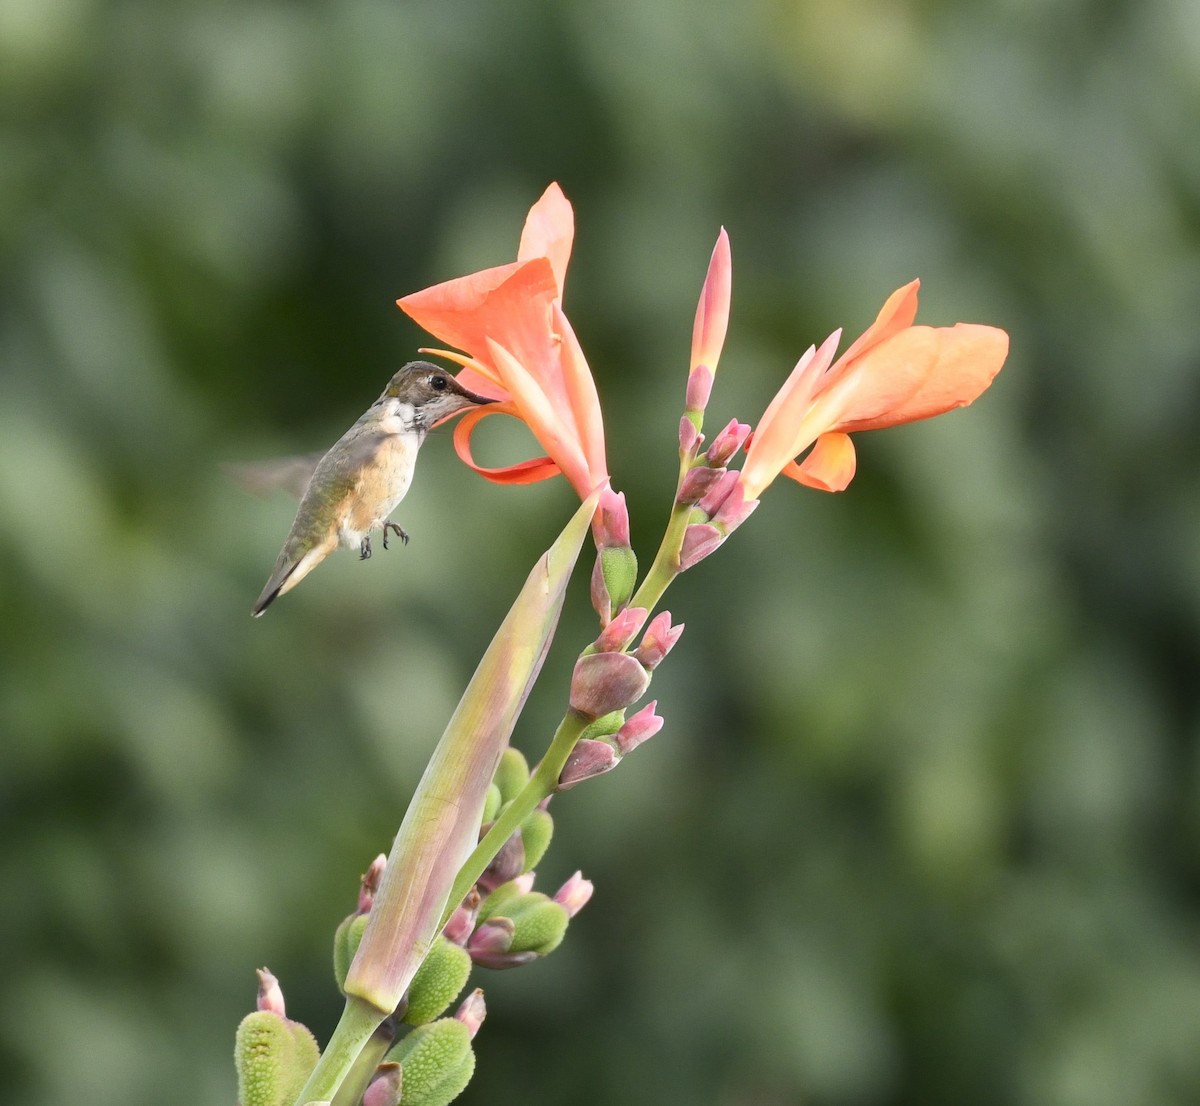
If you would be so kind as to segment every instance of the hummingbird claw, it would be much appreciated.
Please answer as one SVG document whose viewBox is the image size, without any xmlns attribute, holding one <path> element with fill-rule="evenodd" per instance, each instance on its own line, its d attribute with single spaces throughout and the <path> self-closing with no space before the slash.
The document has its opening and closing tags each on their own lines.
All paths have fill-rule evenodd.
<svg viewBox="0 0 1200 1106">
<path fill-rule="evenodd" d="M 369 535 L 364 535 L 360 544 L 360 560 L 365 560 L 370 558 L 372 554 L 371 544 Z"/>
<path fill-rule="evenodd" d="M 388 533 L 389 529 L 395 532 L 405 545 L 409 542 L 409 535 L 401 526 L 389 520 L 383 524 L 383 542 L 385 550 L 389 548 L 388 541 Z"/>
</svg>

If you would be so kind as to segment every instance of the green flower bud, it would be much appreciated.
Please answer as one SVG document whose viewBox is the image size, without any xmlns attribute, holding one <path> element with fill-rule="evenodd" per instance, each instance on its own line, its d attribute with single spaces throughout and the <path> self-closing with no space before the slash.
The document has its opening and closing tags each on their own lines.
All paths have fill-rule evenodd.
<svg viewBox="0 0 1200 1106">
<path fill-rule="evenodd" d="M 549 847 L 553 835 L 554 825 L 552 817 L 547 810 L 535 809 L 521 825 L 520 830 L 524 846 L 525 857 L 523 871 L 527 872 L 531 870 L 539 863 Z"/>
<path fill-rule="evenodd" d="M 529 780 L 530 772 L 525 758 L 519 750 L 509 746 L 504 751 L 493 779 L 494 785 L 498 788 L 503 804 L 511 801 Z"/>
<path fill-rule="evenodd" d="M 471 1044 L 471 1034 L 466 1025 L 454 1018 L 444 1018 L 415 1029 L 404 1038 L 388 1053 L 387 1060 L 400 1063 L 403 1071 L 403 1106 L 446 1106 L 457 1097 L 469 1082 L 474 1069 L 475 1059 Z"/>
<path fill-rule="evenodd" d="M 235 1063 L 238 1081 L 238 1103 L 242 1106 L 292 1106 L 319 1059 L 319 1051 L 315 1038 L 305 1026 L 267 1010 L 260 1010 L 245 1016 L 238 1028 L 235 1041 Z"/>
<path fill-rule="evenodd" d="M 598 740 L 616 733 L 621 727 L 625 720 L 625 709 L 620 709 L 608 713 L 596 718 L 585 727 L 579 739 Z"/>
<path fill-rule="evenodd" d="M 612 612 L 618 611 L 628 604 L 636 586 L 638 569 L 636 555 L 628 545 L 607 547 L 600 552 L 599 559 L 604 585 L 609 597 Z"/>
<path fill-rule="evenodd" d="M 499 787 L 493 782 L 489 787 L 486 794 L 482 818 L 482 823 L 486 825 L 494 821 L 499 813 L 503 800 Z"/>
<path fill-rule="evenodd" d="M 471 959 L 466 950 L 442 937 L 438 937 L 413 978 L 408 990 L 408 1006 L 402 1021 L 414 1026 L 420 1026 L 432 1021 L 444 1012 L 465 986 L 471 969 Z"/>
<path fill-rule="evenodd" d="M 560 944 L 565 934 L 569 920 L 569 914 L 564 907 L 540 892 L 530 892 L 507 904 L 504 913 L 514 923 L 514 932 L 510 951 L 514 953 L 529 951 L 541 956 L 547 955 Z"/>
<path fill-rule="evenodd" d="M 335 932 L 333 955 L 333 963 L 336 981 L 339 989 L 343 989 L 349 967 L 356 953 L 370 914 L 353 914 L 344 919 Z"/>
<path fill-rule="evenodd" d="M 511 880 L 498 887 L 487 896 L 480 905 L 476 920 L 477 925 L 500 913 L 508 917 L 509 911 L 505 908 L 508 903 L 522 895 L 524 891 L 518 880 Z"/>
</svg>

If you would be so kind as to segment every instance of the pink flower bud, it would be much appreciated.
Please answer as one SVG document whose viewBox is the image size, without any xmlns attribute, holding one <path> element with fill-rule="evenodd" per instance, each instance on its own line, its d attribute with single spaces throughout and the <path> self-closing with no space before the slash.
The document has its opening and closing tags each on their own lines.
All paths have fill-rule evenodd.
<svg viewBox="0 0 1200 1106">
<path fill-rule="evenodd" d="M 745 500 L 744 486 L 739 479 L 711 519 L 713 524 L 727 535 L 739 527 L 759 505 L 759 500 Z"/>
<path fill-rule="evenodd" d="M 649 671 L 653 671 L 675 645 L 684 630 L 684 623 L 672 627 L 670 613 L 664 611 L 657 615 L 650 623 L 634 655 L 641 665 Z"/>
<path fill-rule="evenodd" d="M 694 322 L 691 352 L 691 365 L 696 366 L 702 364 L 715 371 L 726 335 L 730 309 L 732 271 L 730 247 L 727 232 L 722 227 L 714 248 L 700 297 Z"/>
<path fill-rule="evenodd" d="M 570 704 L 573 709 L 591 719 L 622 709 L 641 698 L 649 682 L 649 677 L 640 663 L 628 654 L 609 652 L 583 656 L 576 663 L 570 687 Z"/>
<path fill-rule="evenodd" d="M 713 552 L 726 538 L 716 527 L 709 524 L 694 524 L 686 528 L 680 552 L 680 572 L 689 569 Z"/>
<path fill-rule="evenodd" d="M 625 608 L 612 619 L 595 641 L 595 649 L 599 652 L 618 652 L 624 650 L 642 628 L 649 612 L 644 608 Z"/>
<path fill-rule="evenodd" d="M 682 506 L 693 504 L 702 499 L 721 478 L 727 470 L 700 465 L 689 470 L 684 477 L 675 502 Z"/>
<path fill-rule="evenodd" d="M 510 949 L 515 931 L 515 925 L 510 919 L 503 917 L 494 917 L 485 922 L 476 929 L 468 941 L 466 947 L 472 958 L 478 962 L 478 957 L 505 954 Z"/>
<path fill-rule="evenodd" d="M 659 732 L 665 721 L 655 713 L 657 701 L 653 701 L 629 718 L 615 736 L 618 753 L 622 756 L 626 755 L 642 743 Z"/>
<path fill-rule="evenodd" d="M 278 979 L 265 967 L 257 971 L 259 986 L 256 1006 L 259 1011 L 269 1011 L 282 1017 L 286 1017 L 284 997 Z"/>
<path fill-rule="evenodd" d="M 525 853 L 523 841 L 519 832 L 514 832 L 501 847 L 478 880 L 477 885 L 485 894 L 508 882 L 521 873 L 525 865 Z"/>
<path fill-rule="evenodd" d="M 386 864 L 386 855 L 380 853 L 372 862 L 367 871 L 362 875 L 357 910 L 358 914 L 364 914 L 369 912 L 373 903 L 375 893 L 378 891 Z"/>
<path fill-rule="evenodd" d="M 707 406 L 711 393 L 714 381 L 713 371 L 705 364 L 695 364 L 689 374 L 687 385 L 685 405 L 688 411 L 703 411 Z"/>
<path fill-rule="evenodd" d="M 707 464 L 714 467 L 720 467 L 726 465 L 743 445 L 751 430 L 751 426 L 734 419 L 715 437 L 705 456 Z"/>
<path fill-rule="evenodd" d="M 698 508 L 702 511 L 711 519 L 728 496 L 741 475 L 737 472 L 723 471 L 720 477 L 697 504 Z"/>
<path fill-rule="evenodd" d="M 482 988 L 475 988 L 460 1006 L 454 1017 L 468 1028 L 472 1039 L 476 1036 L 486 1016 L 486 1005 Z"/>
<path fill-rule="evenodd" d="M 592 896 L 594 888 L 592 881 L 583 878 L 580 871 L 576 871 L 559 889 L 553 896 L 553 900 L 563 906 L 567 911 L 569 917 L 573 917 L 585 906 Z"/>
<path fill-rule="evenodd" d="M 692 421 L 686 415 L 681 418 L 679 429 L 680 452 L 682 457 L 689 458 L 694 456 L 703 440 L 703 436 Z"/>
<path fill-rule="evenodd" d="M 518 894 L 527 894 L 532 891 L 535 883 L 535 873 L 532 871 L 528 871 L 514 878 L 512 882 Z"/>
<path fill-rule="evenodd" d="M 616 766 L 618 758 L 613 747 L 606 742 L 582 738 L 574 747 L 568 757 L 558 781 L 558 790 L 566 790 L 587 779 L 606 773 Z"/>
<path fill-rule="evenodd" d="M 613 492 L 609 487 L 601 493 L 598 508 L 601 524 L 600 548 L 622 547 L 627 548 L 631 545 L 629 518 L 624 493 Z"/>
<path fill-rule="evenodd" d="M 444 936 L 453 943 L 460 945 L 465 945 L 475 927 L 475 922 L 481 897 L 477 890 L 473 889 L 451 915 L 442 931 Z"/>
<path fill-rule="evenodd" d="M 361 1097 L 361 1106 L 399 1106 L 402 1096 L 402 1069 L 400 1063 L 388 1063 L 379 1065 L 376 1076 Z"/>
</svg>

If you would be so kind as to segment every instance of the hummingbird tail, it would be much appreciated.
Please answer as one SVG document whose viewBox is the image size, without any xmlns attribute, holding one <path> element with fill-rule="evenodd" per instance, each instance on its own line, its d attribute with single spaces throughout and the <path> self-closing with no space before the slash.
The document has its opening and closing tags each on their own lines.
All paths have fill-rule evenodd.
<svg viewBox="0 0 1200 1106">
<path fill-rule="evenodd" d="M 251 611 L 253 617 L 260 617 L 275 599 L 295 586 L 337 547 L 337 538 L 309 550 L 301 556 L 295 556 L 298 551 L 290 541 L 281 553 L 271 576 Z"/>
</svg>

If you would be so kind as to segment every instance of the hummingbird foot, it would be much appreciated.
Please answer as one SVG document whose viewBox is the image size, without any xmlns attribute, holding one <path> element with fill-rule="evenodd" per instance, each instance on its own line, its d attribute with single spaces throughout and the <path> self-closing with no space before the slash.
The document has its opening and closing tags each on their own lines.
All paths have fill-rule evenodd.
<svg viewBox="0 0 1200 1106">
<path fill-rule="evenodd" d="M 406 545 L 409 541 L 409 534 L 399 525 L 387 519 L 383 525 L 383 544 L 385 549 L 389 549 L 388 540 L 388 532 L 390 528 L 402 541 Z"/>
<path fill-rule="evenodd" d="M 366 560 L 370 558 L 372 554 L 371 544 L 369 535 L 364 535 L 361 540 L 360 547 L 360 560 Z"/>
</svg>

